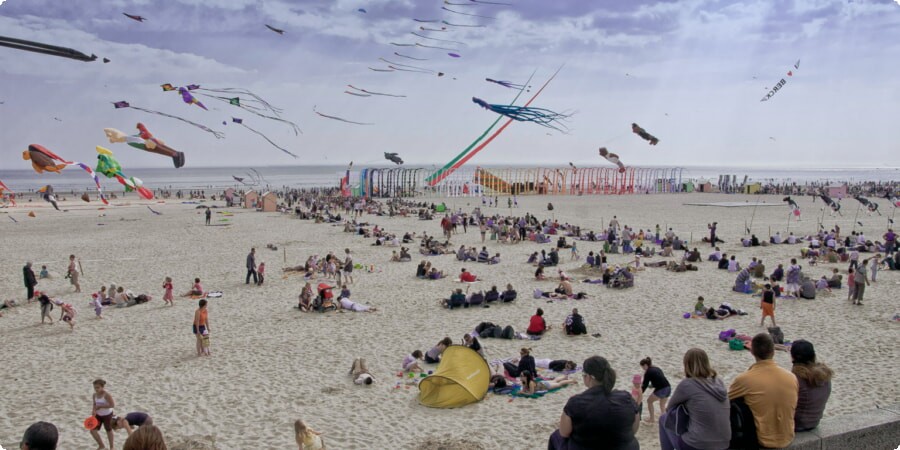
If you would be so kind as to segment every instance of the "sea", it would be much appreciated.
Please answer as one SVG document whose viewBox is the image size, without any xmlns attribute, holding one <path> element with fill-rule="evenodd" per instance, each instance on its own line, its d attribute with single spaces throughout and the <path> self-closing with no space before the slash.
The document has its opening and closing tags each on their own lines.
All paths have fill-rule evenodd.
<svg viewBox="0 0 900 450">
<path fill-rule="evenodd" d="M 245 189 L 256 186 L 269 189 L 294 188 L 332 187 L 338 186 L 347 166 L 279 166 L 246 168 L 224 167 L 140 168 L 129 169 L 127 175 L 141 179 L 145 187 L 153 189 L 184 190 L 220 190 L 230 187 Z M 700 166 L 684 166 L 681 175 L 681 180 L 708 180 L 716 183 L 720 175 L 729 175 L 736 178 L 740 184 L 746 175 L 748 182 L 805 184 L 814 182 L 828 184 L 872 182 L 887 182 L 900 183 L 900 167 L 859 168 L 811 168 Z M 48 184 L 52 185 L 57 192 L 71 191 L 94 190 L 94 184 L 87 173 L 75 165 L 57 173 L 36 174 L 33 170 L 0 170 L 0 180 L 15 192 L 32 192 Z M 117 181 L 100 176 L 104 190 L 119 192 L 121 188 Z M 483 165 L 486 169 L 506 167 L 530 167 L 519 165 Z M 358 180 L 358 167 L 351 171 L 351 180 Z M 421 167 L 429 170 L 435 167 L 431 165 L 410 166 L 409 168 Z M 372 166 L 385 168 L 394 166 Z"/>
</svg>

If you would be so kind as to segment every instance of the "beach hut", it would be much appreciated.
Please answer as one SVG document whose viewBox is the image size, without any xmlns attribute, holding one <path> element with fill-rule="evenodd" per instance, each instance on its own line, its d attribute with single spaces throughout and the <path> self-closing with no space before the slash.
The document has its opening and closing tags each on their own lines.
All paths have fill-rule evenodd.
<svg viewBox="0 0 900 450">
<path fill-rule="evenodd" d="M 843 199 L 848 197 L 848 189 L 847 185 L 833 185 L 827 187 L 827 195 L 834 199 Z"/>
<path fill-rule="evenodd" d="M 275 193 L 271 192 L 265 192 L 262 196 L 260 203 L 262 212 L 277 212 L 277 207 L 278 199 Z"/>
<path fill-rule="evenodd" d="M 744 193 L 747 194 L 756 194 L 760 192 L 761 188 L 762 188 L 761 183 L 757 182 L 755 183 L 745 184 L 744 187 Z"/>
<path fill-rule="evenodd" d="M 244 194 L 244 208 L 255 209 L 258 202 L 259 196 L 257 192 L 251 190 Z"/>
<path fill-rule="evenodd" d="M 694 182 L 689 180 L 682 184 L 682 191 L 685 192 L 693 192 L 695 189 Z"/>
<path fill-rule="evenodd" d="M 418 401 L 425 406 L 437 408 L 452 408 L 459 407 L 482 400 L 487 392 L 490 378 L 490 369 L 486 361 L 475 351 L 467 347 L 459 345 L 452 345 L 443 352 L 440 364 L 434 374 L 420 380 Z"/>
<path fill-rule="evenodd" d="M 696 186 L 697 190 L 697 191 L 707 193 L 714 192 L 713 188 L 713 184 L 708 180 L 699 180 Z"/>
</svg>

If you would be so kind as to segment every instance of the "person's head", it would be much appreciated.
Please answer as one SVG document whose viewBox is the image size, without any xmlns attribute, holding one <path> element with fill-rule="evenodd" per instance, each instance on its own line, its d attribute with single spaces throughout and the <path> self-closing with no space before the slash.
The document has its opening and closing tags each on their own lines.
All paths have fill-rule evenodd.
<svg viewBox="0 0 900 450">
<path fill-rule="evenodd" d="M 165 282 L 170 283 L 172 282 L 172 278 L 170 277 L 166 277 L 165 280 Z M 106 287 L 102 288 L 105 289 L 105 288 Z"/>
<path fill-rule="evenodd" d="M 802 339 L 793 342 L 790 351 L 792 362 L 795 364 L 803 364 L 810 365 L 816 363 L 816 355 L 814 347 L 812 343 Z"/>
<path fill-rule="evenodd" d="M 466 272 L 466 268 L 462 268 L 461 271 L 461 273 L 465 273 Z"/>
<path fill-rule="evenodd" d="M 58 430 L 56 426 L 51 423 L 41 421 L 32 424 L 26 430 L 20 444 L 20 449 L 25 450 L 54 450 L 57 448 L 58 436 Z"/>
<path fill-rule="evenodd" d="M 194 283 L 200 283 L 201 279 L 200 281 L 200 278 L 195 278 L 194 281 Z"/>
<path fill-rule="evenodd" d="M 607 394 L 612 391 L 616 380 L 616 373 L 611 367 L 609 363 L 605 358 L 598 356 L 593 356 L 586 359 L 583 363 L 583 379 L 587 387 L 600 387 Z"/>
<path fill-rule="evenodd" d="M 632 383 L 634 387 L 639 387 L 642 383 L 642 375 L 638 374 L 634 374 L 632 378 Z"/>
<path fill-rule="evenodd" d="M 685 354 L 683 359 L 684 371 L 686 378 L 714 378 L 718 374 L 711 367 L 707 353 L 703 350 L 698 348 L 690 348 Z"/>
<path fill-rule="evenodd" d="M 572 371 L 576 369 L 577 368 L 577 364 L 573 361 L 567 360 L 564 365 L 564 370 L 567 371 Z"/>
<path fill-rule="evenodd" d="M 865 259 L 862 261 L 862 265 L 864 266 L 868 264 L 869 260 L 870 259 Z"/>
<path fill-rule="evenodd" d="M 751 352 L 757 360 L 768 360 L 773 358 L 774 354 L 774 342 L 771 336 L 767 333 L 759 333 L 752 338 L 751 345 Z"/>
<path fill-rule="evenodd" d="M 532 349 L 523 347 L 523 348 L 520 349 L 520 356 L 526 356 L 530 355 Z"/>
<path fill-rule="evenodd" d="M 540 308 L 538 308 L 536 312 L 536 315 L 539 316 L 543 316 L 544 313 L 542 309 Z"/>
<path fill-rule="evenodd" d="M 309 432 L 309 429 L 303 420 L 297 419 L 294 424 L 295 436 L 298 445 L 303 445 L 304 439 Z"/>
<path fill-rule="evenodd" d="M 503 388 L 507 386 L 506 380 L 504 376 L 499 374 L 495 374 L 490 377 L 489 385 L 495 388 Z"/>
<path fill-rule="evenodd" d="M 251 253 L 255 253 L 255 248 L 251 248 Z"/>
<path fill-rule="evenodd" d="M 201 308 L 205 308 L 207 306 L 207 302 L 208 303 L 206 299 L 200 299 L 198 303 L 200 309 Z"/>
<path fill-rule="evenodd" d="M 416 350 L 412 352 L 411 356 L 416 359 L 422 359 L 423 357 L 423 352 L 420 350 Z"/>
<path fill-rule="evenodd" d="M 75 259 L 75 255 L 73 254 L 72 253 L 69 257 L 70 260 L 74 260 Z"/>
<path fill-rule="evenodd" d="M 159 428 L 151 424 L 144 424 L 128 437 L 123 446 L 123 450 L 168 450 L 162 433 Z"/>
<path fill-rule="evenodd" d="M 506 290 L 507 289 L 509 291 L 513 290 L 513 288 L 511 284 L 507 284 Z"/>
<path fill-rule="evenodd" d="M 33 263 L 29 261 L 30 262 L 26 262 L 26 267 L 31 268 Z M 39 422 L 37 423 L 41 423 L 43 422 Z"/>
<path fill-rule="evenodd" d="M 465 334 L 463 338 L 463 341 L 467 344 L 471 343 L 473 339 L 473 337 L 469 334 Z"/>
<path fill-rule="evenodd" d="M 797 264 L 797 262 L 796 258 L 792 258 L 791 260 L 791 264 Z"/>
<path fill-rule="evenodd" d="M 652 362 L 651 358 L 648 356 L 639 361 L 640 368 L 641 366 L 645 371 L 651 367 L 652 367 Z"/>
<path fill-rule="evenodd" d="M 105 384 L 106 386 L 106 381 L 100 378 L 94 380 L 92 384 L 94 389 L 96 393 L 100 393 L 104 392 Z"/>
<path fill-rule="evenodd" d="M 704 301 L 704 297 L 699 295 L 697 299 L 698 303 L 703 303 Z"/>
<path fill-rule="evenodd" d="M 572 313 L 572 315 L 578 315 L 578 310 L 577 308 L 573 308 Z"/>
<path fill-rule="evenodd" d="M 439 344 L 441 344 L 445 346 L 449 346 L 452 345 L 452 340 L 450 337 L 446 337 L 440 341 Z"/>
<path fill-rule="evenodd" d="M 528 386 L 532 383 L 534 382 L 534 376 L 529 370 L 525 370 L 520 373 L 520 380 L 522 383 L 524 388 Z"/>
<path fill-rule="evenodd" d="M 124 287 L 120 286 L 119 286 L 116 291 L 116 292 L 121 293 L 125 292 L 124 291 Z"/>
</svg>

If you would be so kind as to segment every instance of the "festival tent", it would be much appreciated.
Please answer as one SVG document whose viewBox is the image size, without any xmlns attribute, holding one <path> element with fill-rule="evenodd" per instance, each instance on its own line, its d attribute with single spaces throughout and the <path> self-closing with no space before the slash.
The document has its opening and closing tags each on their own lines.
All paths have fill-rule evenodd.
<svg viewBox="0 0 900 450">
<path fill-rule="evenodd" d="M 482 400 L 487 392 L 490 378 L 490 369 L 486 361 L 475 351 L 467 347 L 459 345 L 452 345 L 443 352 L 441 361 L 435 373 L 421 380 L 419 384 L 419 402 L 425 406 L 437 408 L 452 408 L 459 407 Z"/>
</svg>

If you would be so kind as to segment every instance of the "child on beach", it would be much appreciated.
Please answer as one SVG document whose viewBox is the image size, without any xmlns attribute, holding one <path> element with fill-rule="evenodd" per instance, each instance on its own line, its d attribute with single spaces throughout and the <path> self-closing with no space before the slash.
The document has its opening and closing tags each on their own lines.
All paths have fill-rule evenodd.
<svg viewBox="0 0 900 450">
<path fill-rule="evenodd" d="M 94 293 L 92 296 L 92 300 L 90 304 L 94 309 L 97 319 L 103 319 L 102 314 L 102 310 L 103 308 L 102 304 L 101 295 Z"/>
<path fill-rule="evenodd" d="M 204 356 L 211 356 L 210 345 L 210 341 L 209 330 L 207 329 L 203 331 L 201 341 L 201 354 Z"/>
<path fill-rule="evenodd" d="M 760 323 L 760 327 L 763 327 L 766 316 L 771 317 L 772 327 L 776 327 L 774 311 L 775 309 L 775 294 L 772 288 L 771 284 L 765 284 L 760 304 L 760 308 L 762 311 L 762 315 Z"/>
<path fill-rule="evenodd" d="M 881 255 L 876 253 L 873 258 L 870 259 L 872 263 L 870 267 L 871 277 L 871 283 L 876 281 L 877 272 L 879 268 Z"/>
<path fill-rule="evenodd" d="M 848 300 L 851 300 L 852 296 L 855 291 L 855 274 L 854 269 L 850 268 L 848 271 Z"/>
<path fill-rule="evenodd" d="M 637 415 L 640 417 L 642 413 L 643 401 L 643 393 L 641 388 L 642 378 L 641 374 L 635 374 L 632 379 L 632 385 L 631 394 L 635 402 L 638 406 L 638 410 Z"/>
<path fill-rule="evenodd" d="M 265 268 L 265 264 L 264 262 L 260 262 L 257 268 L 258 281 L 257 284 L 259 286 L 263 285 L 264 280 Z"/>
<path fill-rule="evenodd" d="M 578 260 L 579 256 L 577 248 L 577 242 L 573 240 L 571 247 L 571 255 L 570 259 L 573 260 Z"/>
<path fill-rule="evenodd" d="M 295 431 L 295 440 L 300 450 L 325 450 L 325 445 L 321 437 L 321 433 L 315 431 L 307 426 L 303 421 L 298 419 L 296 420 L 294 425 Z"/>
<path fill-rule="evenodd" d="M 704 304 L 704 297 L 702 296 L 698 296 L 696 304 L 694 306 L 694 312 L 700 314 L 704 313 L 706 312 L 706 308 Z"/>
<path fill-rule="evenodd" d="M 165 303 L 174 306 L 173 289 L 173 285 L 171 277 L 166 277 L 164 282 L 163 287 L 165 291 L 164 294 L 163 299 Z"/>
<path fill-rule="evenodd" d="M 41 272 L 40 270 L 39 278 L 42 279 L 49 278 L 49 273 L 46 265 L 42 265 Z"/>
<path fill-rule="evenodd" d="M 418 365 L 418 361 L 423 359 L 423 353 L 421 350 L 417 350 L 408 355 L 404 359 L 402 365 L 402 369 L 407 372 L 423 372 L 422 368 Z"/>
<path fill-rule="evenodd" d="M 208 355 L 209 341 L 208 334 L 209 328 L 207 302 L 206 298 L 198 301 L 198 308 L 195 312 L 193 323 L 193 333 L 196 338 L 196 345 L 197 355 L 200 356 Z"/>
<path fill-rule="evenodd" d="M 190 290 L 181 296 L 183 297 L 200 296 L 204 296 L 205 294 L 199 278 L 195 278 L 191 290 Z"/>
<path fill-rule="evenodd" d="M 71 330 L 74 330 L 75 324 L 75 317 L 77 312 L 73 305 L 69 303 L 63 303 L 61 306 L 63 313 L 61 320 L 69 324 Z"/>
<path fill-rule="evenodd" d="M 652 386 L 654 390 L 648 398 L 649 423 L 653 423 L 655 419 L 653 406 L 655 402 L 659 402 L 660 416 L 665 411 L 668 398 L 671 393 L 671 386 L 661 369 L 652 365 L 652 361 L 650 357 L 646 357 L 638 363 L 644 371 L 643 380 L 641 386 L 641 392 L 644 392 L 648 386 Z"/>
</svg>

